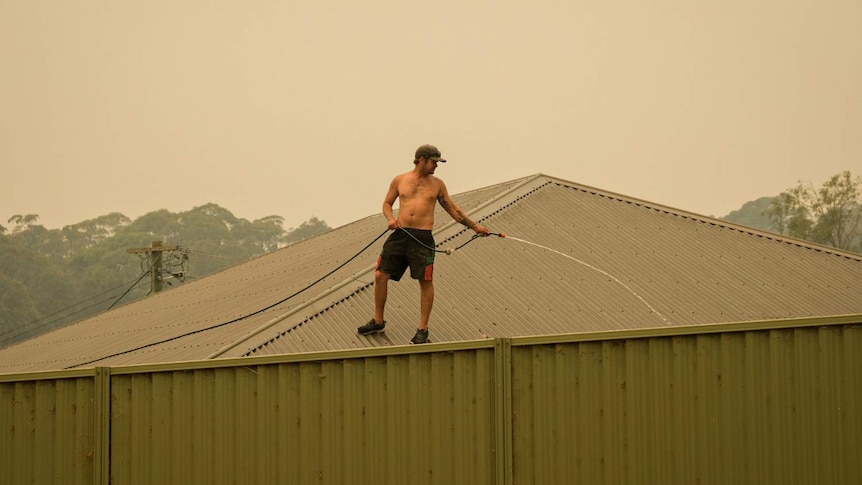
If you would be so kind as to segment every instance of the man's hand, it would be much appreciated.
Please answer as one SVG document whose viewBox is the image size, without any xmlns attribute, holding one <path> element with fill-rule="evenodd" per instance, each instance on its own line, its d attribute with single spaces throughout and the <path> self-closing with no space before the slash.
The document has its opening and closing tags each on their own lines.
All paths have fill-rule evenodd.
<svg viewBox="0 0 862 485">
<path fill-rule="evenodd" d="M 489 229 L 482 225 L 477 223 L 474 227 L 474 231 L 478 234 L 482 234 L 484 236 L 488 236 L 490 233 Z"/>
<path fill-rule="evenodd" d="M 396 219 L 389 219 L 388 224 L 389 229 L 394 231 L 395 230 L 399 227 L 398 223 Z"/>
</svg>

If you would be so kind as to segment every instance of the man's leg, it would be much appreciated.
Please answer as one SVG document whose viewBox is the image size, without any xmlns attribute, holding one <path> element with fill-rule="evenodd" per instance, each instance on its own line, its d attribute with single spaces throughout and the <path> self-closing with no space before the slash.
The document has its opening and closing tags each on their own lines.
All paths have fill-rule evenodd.
<svg viewBox="0 0 862 485">
<path fill-rule="evenodd" d="M 375 273 L 375 286 L 374 290 L 375 306 L 375 311 L 374 318 L 377 323 L 382 323 L 384 320 L 384 314 L 385 306 L 388 294 L 388 282 L 391 276 L 389 273 L 384 272 L 377 270 Z"/>
<path fill-rule="evenodd" d="M 420 288 L 420 322 L 418 328 L 421 330 L 427 329 L 434 300 L 434 292 L 433 281 L 427 280 L 419 280 Z"/>
</svg>

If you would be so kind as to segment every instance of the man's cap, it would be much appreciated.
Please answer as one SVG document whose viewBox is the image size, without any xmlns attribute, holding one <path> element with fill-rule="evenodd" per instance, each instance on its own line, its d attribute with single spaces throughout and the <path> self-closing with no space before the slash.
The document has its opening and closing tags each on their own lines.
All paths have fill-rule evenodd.
<svg viewBox="0 0 862 485">
<path fill-rule="evenodd" d="M 434 146 L 429 144 L 426 144 L 419 147 L 416 151 L 415 155 L 415 159 L 417 160 L 423 157 L 433 160 L 437 162 L 445 163 L 447 161 L 442 158 L 441 151 Z"/>
</svg>

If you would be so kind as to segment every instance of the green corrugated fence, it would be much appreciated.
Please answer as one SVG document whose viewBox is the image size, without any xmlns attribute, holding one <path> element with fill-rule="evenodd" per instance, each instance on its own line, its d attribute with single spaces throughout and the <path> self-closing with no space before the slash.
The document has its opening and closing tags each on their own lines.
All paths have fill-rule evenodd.
<svg viewBox="0 0 862 485">
<path fill-rule="evenodd" d="M 578 335 L 506 339 L 406 347 L 0 376 L 0 484 L 278 484 L 287 483 L 496 484 L 619 483 L 706 484 L 751 483 L 762 484 L 862 484 L 862 324 L 862 314 L 853 316 Z"/>
</svg>

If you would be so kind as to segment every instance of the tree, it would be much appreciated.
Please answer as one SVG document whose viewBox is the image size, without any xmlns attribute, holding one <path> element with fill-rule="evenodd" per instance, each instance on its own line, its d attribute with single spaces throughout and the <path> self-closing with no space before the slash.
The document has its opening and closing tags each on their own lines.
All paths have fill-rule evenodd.
<svg viewBox="0 0 862 485">
<path fill-rule="evenodd" d="M 739 209 L 731 212 L 722 219 L 739 224 L 762 229 L 769 231 L 778 232 L 778 229 L 775 227 L 768 214 L 769 209 L 776 197 L 765 196 L 752 201 L 747 202 Z"/>
<path fill-rule="evenodd" d="M 853 178 L 848 170 L 829 178 L 819 189 L 815 189 L 811 183 L 800 183 L 777 196 L 767 211 L 771 220 L 780 233 L 845 250 L 860 251 L 860 222 L 862 222 L 862 177 Z"/>
<path fill-rule="evenodd" d="M 12 233 L 18 233 L 22 231 L 26 230 L 35 225 L 39 218 L 39 215 L 35 214 L 28 214 L 24 215 L 16 214 L 11 217 L 7 222 L 16 225 Z"/>
<path fill-rule="evenodd" d="M 311 219 L 302 223 L 299 227 L 290 229 L 285 238 L 285 242 L 288 244 L 292 244 L 329 231 L 331 228 L 327 225 L 325 221 L 319 219 L 313 216 Z"/>
<path fill-rule="evenodd" d="M 285 231 L 283 227 L 284 218 L 280 216 L 272 215 L 255 220 L 245 229 L 255 247 L 256 251 L 262 254 L 277 249 L 285 244 Z"/>
<path fill-rule="evenodd" d="M 61 230 L 64 241 L 68 247 L 67 256 L 71 256 L 79 253 L 84 250 L 94 247 L 103 241 L 113 236 L 121 229 L 131 223 L 131 220 L 123 214 L 115 212 L 75 224 L 66 226 Z"/>
<path fill-rule="evenodd" d="M 18 237 L 25 235 L 27 230 L 16 235 L 0 236 L 0 296 L 0 346 L 1 346 L 51 328 L 45 325 L 56 321 L 55 313 L 73 303 L 79 299 L 79 286 L 77 280 L 71 272 L 60 263 L 40 254 Z M 48 320 L 39 320 L 46 316 Z"/>
</svg>

